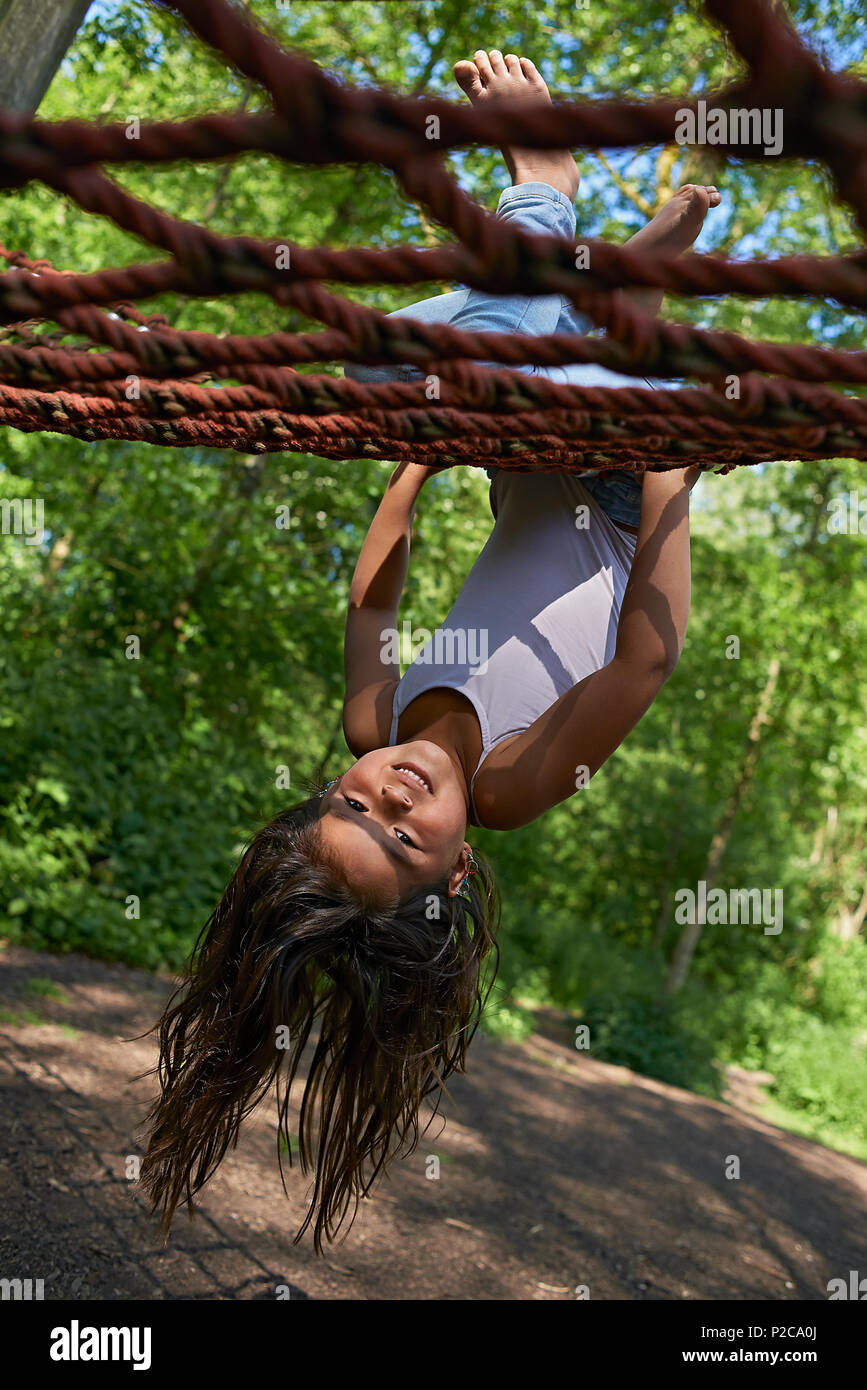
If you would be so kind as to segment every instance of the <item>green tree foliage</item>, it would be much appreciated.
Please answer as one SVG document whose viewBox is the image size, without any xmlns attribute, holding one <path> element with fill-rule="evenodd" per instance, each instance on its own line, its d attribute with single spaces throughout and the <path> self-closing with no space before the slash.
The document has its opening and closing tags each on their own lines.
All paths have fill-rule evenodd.
<svg viewBox="0 0 867 1390">
<path fill-rule="evenodd" d="M 594 1053 L 715 1095 L 722 1063 L 770 1069 L 782 1118 L 826 1139 L 865 1152 L 867 738 L 863 699 L 867 637 L 867 489 L 862 465 L 784 463 L 702 480 L 694 496 L 694 607 L 684 658 L 653 709 L 592 784 L 541 821 L 507 837 L 481 834 L 505 891 L 504 970 L 491 1026 L 513 1035 L 523 1027 L 514 1000 L 554 1003 L 589 1023 Z M 231 871 L 242 843 L 319 768 L 333 776 L 348 759 L 340 728 L 342 619 L 354 560 L 388 473 L 388 464 L 179 450 L 6 432 L 0 462 L 2 496 L 45 499 L 46 538 L 36 546 L 13 534 L 0 537 L 1 724 L 0 909 L 6 934 L 53 949 L 78 949 L 148 967 L 178 967 Z M 346 80 L 458 97 L 450 67 L 482 44 L 529 53 L 560 97 L 707 91 L 734 77 L 738 63 L 697 5 L 541 3 L 263 3 L 249 7 L 278 36 Z M 314 168 L 252 155 L 224 165 L 123 166 L 114 175 L 139 197 L 221 233 L 284 236 L 303 245 L 433 245 L 449 236 L 377 166 Z M 623 241 L 681 181 L 717 181 L 725 199 L 699 246 L 741 256 L 843 252 L 858 240 L 821 167 L 792 161 L 718 166 L 707 149 L 581 153 L 580 225 L 586 233 Z M 263 105 L 263 95 L 193 41 L 171 15 L 123 0 L 95 6 L 44 101 L 41 116 L 149 120 Z M 749 730 L 775 657 L 781 665 L 749 784 L 726 838 L 718 886 L 783 890 L 784 930 L 773 936 L 757 925 L 705 926 L 683 988 L 665 1003 L 660 994 L 680 932 L 674 895 L 699 881 L 741 769 Z M 421 500 L 403 617 L 428 628 L 444 616 L 489 528 L 484 474 L 465 468 L 435 478 Z M 3 197 L 3 243 L 66 268 L 89 270 L 157 257 L 155 250 L 34 184 Z M 831 300 L 738 301 L 668 302 L 668 315 L 780 340 L 862 346 L 863 327 Z M 165 299 L 148 305 L 182 327 L 251 334 L 310 326 L 298 313 L 251 294 L 223 301 Z M 799 0 L 792 15 L 830 62 L 865 73 L 855 10 Z M 449 156 L 462 185 L 489 208 L 507 179 L 497 151 L 471 148 Z M 348 292 L 386 311 L 449 286 L 372 286 Z M 835 498 L 846 497 L 855 527 L 829 530 Z"/>
</svg>

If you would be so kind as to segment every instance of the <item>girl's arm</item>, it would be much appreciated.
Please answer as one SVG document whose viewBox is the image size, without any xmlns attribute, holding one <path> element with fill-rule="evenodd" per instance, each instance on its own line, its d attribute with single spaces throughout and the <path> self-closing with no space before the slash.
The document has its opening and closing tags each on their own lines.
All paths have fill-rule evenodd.
<svg viewBox="0 0 867 1390">
<path fill-rule="evenodd" d="M 393 695 L 400 674 L 397 662 L 386 659 L 390 654 L 381 635 L 385 629 L 396 629 L 397 612 L 408 569 L 413 515 L 417 497 L 425 481 L 438 468 L 402 462 L 394 471 L 369 529 L 356 566 L 350 590 L 344 645 L 345 688 L 343 723 L 346 742 L 356 757 L 388 743 Z"/>
<path fill-rule="evenodd" d="M 697 467 L 656 473 L 646 472 L 643 484 L 640 522 L 636 548 L 621 608 L 614 659 L 645 669 L 661 670 L 668 676 L 677 664 L 683 647 L 689 615 L 691 586 L 689 520 L 689 495 L 701 472 Z"/>
<path fill-rule="evenodd" d="M 494 749 L 475 784 L 474 798 L 481 824 L 499 830 L 524 825 L 575 793 L 604 763 L 649 708 L 678 661 L 686 632 L 690 597 L 689 494 L 701 471 L 695 468 L 645 474 L 640 525 L 631 572 L 622 603 L 614 658 L 561 696 L 526 732 Z"/>
</svg>

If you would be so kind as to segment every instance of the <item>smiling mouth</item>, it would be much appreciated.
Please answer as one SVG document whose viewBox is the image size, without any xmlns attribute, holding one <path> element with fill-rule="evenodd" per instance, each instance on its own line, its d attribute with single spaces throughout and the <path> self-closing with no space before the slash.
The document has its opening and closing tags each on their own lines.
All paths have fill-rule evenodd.
<svg viewBox="0 0 867 1390">
<path fill-rule="evenodd" d="M 433 794 L 433 788 L 428 774 L 414 764 L 410 763 L 395 765 L 394 769 L 408 784 L 420 787 L 429 794 Z"/>
</svg>

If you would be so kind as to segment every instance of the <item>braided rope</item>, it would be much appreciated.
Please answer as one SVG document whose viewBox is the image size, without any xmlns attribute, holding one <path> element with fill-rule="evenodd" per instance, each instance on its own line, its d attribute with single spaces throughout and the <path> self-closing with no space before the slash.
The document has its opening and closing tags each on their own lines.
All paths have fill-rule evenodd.
<svg viewBox="0 0 867 1390">
<path fill-rule="evenodd" d="M 287 52 L 227 0 L 158 0 L 240 73 L 266 90 L 273 110 L 143 124 L 134 142 L 122 124 L 50 123 L 0 111 L 0 187 L 15 188 L 35 179 L 164 252 L 169 259 L 84 274 L 62 272 L 0 246 L 9 268 L 0 281 L 0 422 L 22 430 L 262 452 L 300 450 L 339 460 L 367 456 L 527 468 L 666 468 L 690 463 L 721 469 L 773 459 L 867 458 L 867 401 L 823 383 L 867 384 L 867 352 L 757 341 L 653 319 L 611 291 L 626 287 L 659 287 L 681 295 L 826 296 L 853 310 L 867 309 L 867 253 L 829 258 L 805 256 L 747 262 L 692 254 L 676 257 L 586 240 L 588 269 L 578 270 L 572 241 L 528 234 L 489 214 L 464 194 L 442 164 L 445 151 L 473 143 L 572 148 L 673 142 L 678 119 L 698 101 L 543 103 L 498 111 L 338 84 L 307 58 Z M 407 194 L 456 237 L 456 244 L 433 249 L 302 248 L 285 241 L 223 236 L 159 211 L 121 188 L 99 167 L 104 163 L 222 159 L 261 150 L 295 162 L 379 161 L 393 172 Z M 822 160 L 861 228 L 867 231 L 867 83 L 826 69 L 771 0 L 706 0 L 706 10 L 726 31 L 749 70 L 745 80 L 706 99 L 715 108 L 779 108 L 784 114 L 787 156 Z M 495 294 L 561 294 L 606 332 L 603 336 L 479 333 L 392 317 L 323 289 L 322 283 L 460 283 Z M 324 330 L 245 336 L 174 330 L 163 315 L 146 315 L 132 303 L 168 292 L 203 297 L 256 290 L 322 324 Z M 567 386 L 508 370 L 478 367 L 479 360 L 513 366 L 597 363 L 625 374 L 692 378 L 706 384 L 682 390 L 612 389 Z M 439 378 L 438 400 L 428 401 L 424 382 L 367 385 L 294 367 L 345 360 L 363 363 L 409 363 Z M 720 144 L 715 149 L 745 159 L 764 159 L 760 146 Z M 729 400 L 723 382 L 736 374 L 740 398 Z M 439 139 L 426 138 L 432 114 L 439 120 Z"/>
</svg>

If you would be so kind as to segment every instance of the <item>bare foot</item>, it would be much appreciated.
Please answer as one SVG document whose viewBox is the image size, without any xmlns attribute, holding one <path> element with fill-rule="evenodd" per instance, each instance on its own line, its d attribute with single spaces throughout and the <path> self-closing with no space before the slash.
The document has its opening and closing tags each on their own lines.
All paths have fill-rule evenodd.
<svg viewBox="0 0 867 1390">
<path fill-rule="evenodd" d="M 509 53 L 504 56 L 499 50 L 477 50 L 472 61 L 463 60 L 455 64 L 454 71 L 457 82 L 473 104 L 489 104 L 531 102 L 551 101 L 547 85 L 531 60 Z M 574 160 L 568 150 L 546 150 L 513 146 L 501 148 L 514 185 L 529 182 L 544 182 L 556 188 L 573 201 L 577 192 L 580 176 Z"/>
<path fill-rule="evenodd" d="M 678 253 L 686 251 L 695 241 L 701 229 L 709 208 L 718 206 L 721 200 L 717 187 L 687 184 L 681 187 L 650 221 L 625 243 L 643 249 L 651 248 Z"/>
<path fill-rule="evenodd" d="M 678 254 L 687 250 L 697 238 L 709 209 L 720 204 L 720 195 L 715 186 L 689 185 L 681 187 L 650 221 L 624 244 L 644 250 L 663 250 Z M 659 289 L 635 289 L 617 291 L 643 311 L 650 314 L 657 313 L 663 301 L 663 291 Z"/>
</svg>

